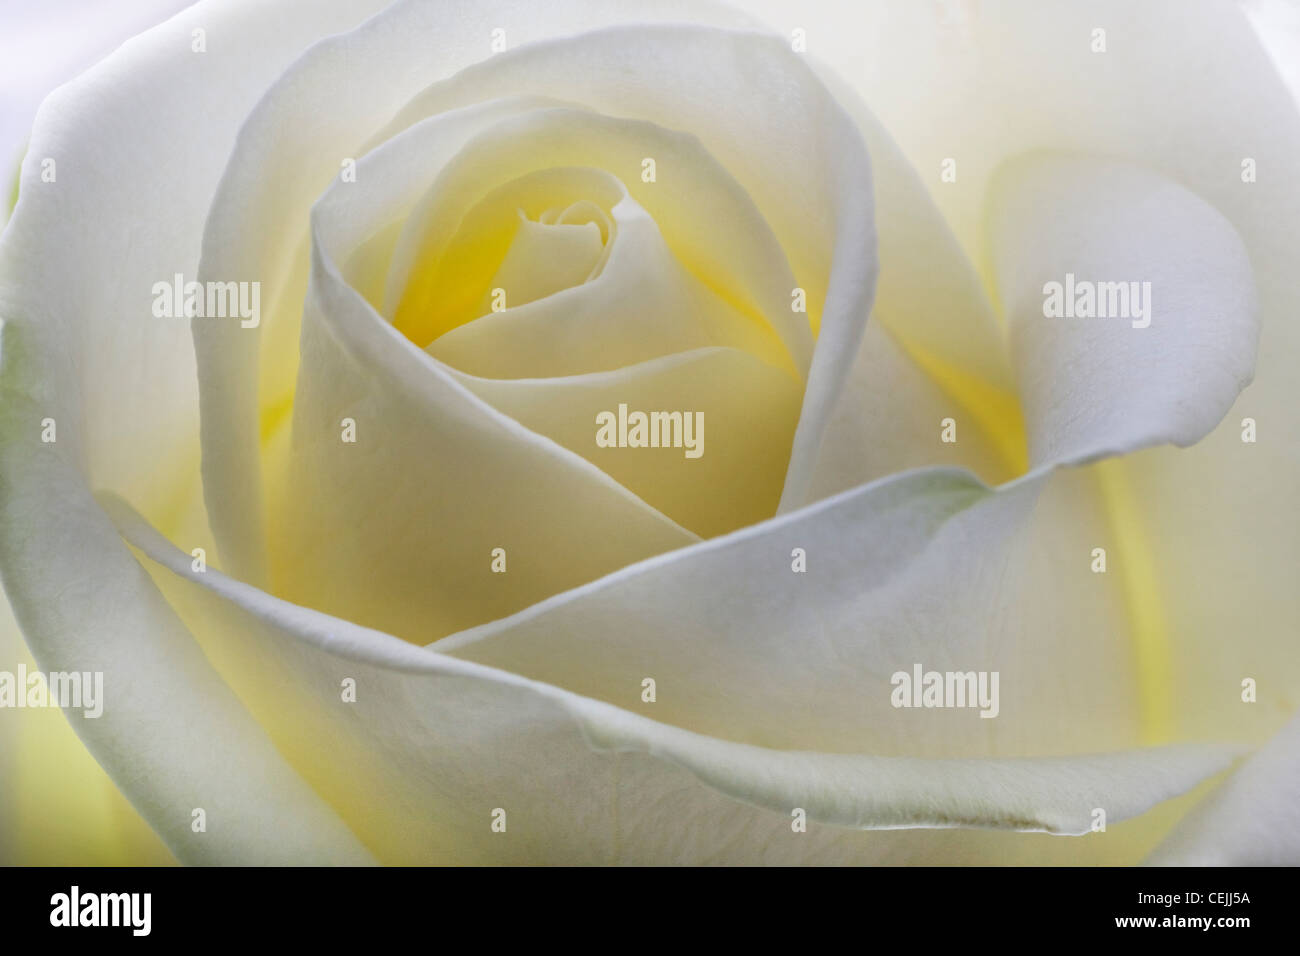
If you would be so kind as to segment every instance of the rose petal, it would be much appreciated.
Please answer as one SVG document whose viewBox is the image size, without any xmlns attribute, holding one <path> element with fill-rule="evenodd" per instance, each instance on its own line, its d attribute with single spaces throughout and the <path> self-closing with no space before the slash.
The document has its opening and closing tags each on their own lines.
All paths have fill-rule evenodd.
<svg viewBox="0 0 1300 956">
<path fill-rule="evenodd" d="M 1149 864 L 1167 866 L 1294 866 L 1300 859 L 1300 807 L 1295 798 L 1300 789 L 1300 714 L 1296 716 L 1261 749 L 1249 757 L 1232 775 L 1189 814 L 1147 860 Z"/>
<path fill-rule="evenodd" d="M 1005 161 L 1036 150 L 1094 153 L 1137 164 L 1178 183 L 1218 208 L 1243 238 L 1254 260 L 1267 247 L 1272 263 L 1281 264 L 1292 247 L 1289 229 L 1273 204 L 1274 190 L 1253 188 L 1283 176 L 1295 148 L 1294 105 L 1237 3 L 1207 2 L 1190 18 L 1181 0 L 1156 0 L 1135 5 L 1124 0 L 1105 0 L 1083 5 L 1064 0 L 1007 0 L 994 6 L 962 2 L 939 6 L 896 0 L 857 5 L 851 22 L 838 0 L 810 0 L 799 7 L 797 25 L 783 0 L 738 0 L 738 4 L 784 33 L 796 25 L 806 28 L 810 53 L 826 62 L 861 96 L 931 187 L 931 196 L 984 276 L 990 275 L 985 215 L 988 184 Z M 1243 158 L 1256 159 L 1260 181 L 1250 186 L 1241 179 Z M 957 159 L 957 181 L 941 182 L 941 161 Z M 1276 273 L 1255 261 L 1257 272 L 1281 284 L 1286 269 Z M 1094 52 L 1097 29 L 1105 30 L 1105 50 Z M 1261 296 L 1266 315 L 1271 311 L 1267 294 Z"/>
<path fill-rule="evenodd" d="M 1038 474 L 996 493 L 959 471 L 923 470 L 881 480 L 780 519 L 628 568 L 509 617 L 436 642 L 433 648 L 613 702 L 629 683 L 651 675 L 664 687 L 656 718 L 694 730 L 787 749 L 815 740 L 820 749 L 938 757 L 1081 753 L 1134 746 L 1144 738 L 1145 688 L 1135 676 L 1132 639 L 1117 581 L 1089 570 L 1094 546 L 1108 547 L 1116 564 L 1133 557 L 1109 534 L 1098 488 L 1087 473 Z M 921 664 L 924 670 L 1000 672 L 1000 713 L 995 720 L 978 719 L 973 709 L 913 710 L 893 707 L 891 677 Z"/>
<path fill-rule="evenodd" d="M 100 0 L 59 0 L 11 9 L 4 37 L 0 37 L 0 60 L 8 66 L 8 78 L 0 97 L 0 170 L 7 188 L 0 195 L 0 228 L 7 221 L 11 206 L 10 177 L 22 160 L 35 113 L 42 99 L 53 89 L 97 62 L 127 39 L 167 18 L 186 5 L 184 0 L 135 0 L 131 2 L 104 2 Z M 70 37 L 65 24 L 74 17 L 80 29 Z"/>
<path fill-rule="evenodd" d="M 638 168 L 636 159 L 657 139 L 661 160 L 684 156 L 690 162 L 671 164 L 685 184 L 711 191 L 714 205 L 733 204 L 732 220 L 748 214 L 748 200 L 727 198 L 735 184 L 662 130 L 551 108 L 502 121 L 469 141 L 429 191 L 433 210 L 414 213 L 402 231 L 415 246 L 421 233 L 444 238 L 460 229 L 448 252 L 426 253 L 441 263 L 421 269 L 467 284 L 458 303 L 439 290 L 439 308 L 413 307 L 405 320 L 424 329 L 415 340 L 429 336 L 428 324 L 456 324 L 481 306 L 478 292 L 496 256 L 481 253 L 493 243 L 501 247 L 500 220 L 511 222 L 521 204 L 543 204 L 558 193 L 563 203 L 585 190 L 613 208 L 610 257 L 597 278 L 567 293 L 465 323 L 438 337 L 427 351 L 458 364 L 527 378 L 505 382 L 451 371 L 453 378 L 487 403 L 594 463 L 653 506 L 697 533 L 716 533 L 764 519 L 776 511 L 803 392 L 796 370 L 772 330 L 759 337 L 754 320 L 734 309 L 680 267 L 658 230 L 690 231 L 689 211 L 658 200 L 655 186 L 643 187 L 653 219 L 607 174 L 557 165 L 586 159 L 603 168 Z M 365 158 L 357 170 L 363 182 L 333 186 L 315 209 L 324 253 L 337 262 L 372 260 L 353 251 L 362 238 L 380 234 L 412 183 L 432 178 L 425 165 L 462 139 L 463 125 L 483 111 L 473 107 L 424 120 Z M 609 451 L 596 444 L 597 414 L 623 406 L 639 412 L 664 411 L 704 416 L 711 439 L 693 451 Z M 704 253 L 714 261 L 713 275 L 737 268 L 773 278 L 789 272 L 779 252 L 754 243 L 766 226 L 759 220 L 747 226 L 747 244 L 720 237 L 714 244 L 740 252 Z M 443 493 L 460 510 L 482 491 L 476 478 L 473 488 Z M 316 586 L 335 596 L 355 586 L 348 576 Z M 415 485 L 410 509 L 421 511 L 434 485 Z M 562 375 L 572 364 L 585 371 L 595 364 L 616 366 L 603 374 Z M 363 270 L 339 270 L 355 288 L 369 285 Z M 503 179 L 507 184 L 476 205 L 472 198 Z M 394 288 L 404 287 L 408 268 L 399 268 Z M 784 364 L 785 372 L 753 357 L 753 353 Z M 399 551 L 381 561 L 407 563 Z M 318 371 L 305 367 L 301 380 L 313 380 Z M 693 226 L 706 233 L 714 215 Z M 379 469 L 374 480 L 389 482 L 387 469 Z M 556 525 L 554 540 L 563 542 L 563 525 Z M 494 605 L 484 616 L 499 616 L 503 609 Z"/>
<path fill-rule="evenodd" d="M 1137 167 L 1092 157 L 1039 155 L 1011 164 L 1000 174 L 990 200 L 990 223 L 997 280 L 1008 321 L 1033 462 L 1085 461 L 1159 443 L 1192 444 L 1210 432 L 1252 377 L 1258 332 L 1254 282 L 1248 256 L 1232 226 L 1210 206 L 1178 185 Z"/>
<path fill-rule="evenodd" d="M 457 106 L 522 89 L 585 105 L 602 113 L 643 119 L 665 127 L 691 131 L 747 191 L 775 233 L 806 296 L 809 319 L 817 333 L 817 345 L 783 494 L 783 510 L 803 502 L 826 422 L 861 339 L 874 291 L 876 268 L 871 166 L 856 126 L 812 71 L 778 38 L 694 27 L 638 25 L 521 48 L 469 69 L 423 92 L 396 118 L 390 129 Z M 708 99 L 698 96 L 700 88 L 712 91 Z M 669 57 L 675 67 L 662 68 Z"/>
<path fill-rule="evenodd" d="M 521 215 L 519 227 L 498 270 L 489 283 L 489 287 L 507 288 L 516 291 L 519 304 L 533 302 L 586 281 L 599 266 L 604 248 L 599 227 L 593 222 L 578 224 L 548 223 L 530 220 Z M 481 315 L 490 310 L 490 296 L 485 295 Z"/>
<path fill-rule="evenodd" d="M 38 865 L 168 865 L 174 858 L 92 756 L 59 709 L 39 708 L 8 712 L 0 725 L 0 778 L 23 783 L 0 790 L 0 858 L 9 866 Z M 40 669 L 28 650 L 7 601 L 0 603 L 0 666 L 12 672 L 25 665 L 29 676 Z"/>
<path fill-rule="evenodd" d="M 590 463 L 498 411 L 463 386 L 445 367 L 410 342 L 343 280 L 331 258 L 333 231 L 323 208 L 309 295 L 303 315 L 302 369 L 295 400 L 292 456 L 274 511 L 272 569 L 277 591 L 305 604 L 420 641 L 517 609 L 626 563 L 692 542 L 696 537 L 645 503 Z M 487 574 L 497 548 L 503 549 L 507 573 Z M 344 441 L 348 427 L 354 428 L 355 442 Z"/>
<path fill-rule="evenodd" d="M 746 0 L 744 5 L 780 28 L 805 27 L 812 53 L 829 61 L 867 99 L 930 185 L 933 196 L 985 277 L 991 272 L 985 217 L 988 181 L 1009 158 L 1035 150 L 1075 150 L 1139 164 L 1202 197 L 1227 219 L 1247 248 L 1257 284 L 1261 330 L 1255 378 L 1217 429 L 1191 449 L 1156 448 L 1127 457 L 1122 470 L 1132 484 L 1130 517 L 1143 527 L 1136 539 L 1152 556 L 1144 615 L 1163 619 L 1178 685 L 1173 710 L 1179 735 L 1206 740 L 1230 727 L 1239 739 L 1264 740 L 1296 706 L 1300 659 L 1294 652 L 1294 623 L 1300 616 L 1300 593 L 1290 584 L 1300 547 L 1294 488 L 1300 478 L 1300 407 L 1294 399 L 1294 370 L 1300 350 L 1295 334 L 1300 295 L 1294 280 L 1294 222 L 1300 219 L 1300 187 L 1286 171 L 1300 167 L 1300 125 L 1294 105 L 1234 3 L 1205 3 L 1191 19 L 1177 1 L 1144 3 L 1009 2 L 995 8 L 963 3 L 936 6 L 902 2 L 861 5 L 853 26 L 834 0 L 814 0 L 800 7 L 796 24 L 782 3 Z M 1242 705 L 1240 683 L 1248 676 L 1262 681 L 1258 704 Z M 957 182 L 939 180 L 943 159 L 956 159 Z M 1246 417 L 1259 424 L 1258 444 L 1241 440 Z M 1106 52 L 1091 51 L 1097 28 L 1106 30 Z M 877 177 L 884 176 L 876 144 L 870 141 Z M 879 220 L 884 261 L 888 228 Z"/>
<path fill-rule="evenodd" d="M 246 42 L 266 16 L 263 4 L 201 4 L 124 46 L 89 73 L 53 94 L 39 112 L 23 175 L 19 202 L 0 242 L 1 472 L 0 561 L 7 593 L 37 661 L 48 670 L 103 670 L 108 701 L 98 720 L 69 715 L 86 745 L 174 851 L 188 860 L 357 861 L 369 858 L 349 832 L 289 768 L 208 665 L 89 496 L 88 483 L 111 487 L 145 504 L 151 516 L 170 527 L 193 472 L 195 406 L 187 323 L 151 315 L 152 284 L 179 272 L 193 277 L 204 214 L 238 123 L 271 78 L 309 43 L 366 15 L 365 3 L 287 3 L 278 8 L 276 27 L 257 45 Z M 210 812 L 210 840 L 198 843 L 189 827 L 195 806 Z M 208 53 L 191 51 L 193 28 L 209 30 Z M 41 442 L 44 418 L 56 420 L 57 442 Z M 43 159 L 56 160 L 56 181 L 41 181 Z"/>
<path fill-rule="evenodd" d="M 1003 417 L 995 402 L 982 405 L 982 412 L 965 403 L 966 395 L 944 387 L 912 358 L 891 330 L 878 303 L 869 322 L 843 390 L 832 411 L 806 498 L 811 503 L 904 470 L 936 465 L 967 467 L 991 486 L 1009 480 L 1023 471 L 1023 452 L 1016 449 L 1023 439 L 992 430 Z M 881 275 L 882 291 L 892 284 L 888 266 Z M 926 293 L 920 285 L 911 302 L 924 302 Z M 953 441 L 944 441 L 947 423 L 951 418 Z M 888 228 L 884 229 L 881 242 L 888 246 Z M 1001 407 L 1017 407 L 1013 397 Z"/>
<path fill-rule="evenodd" d="M 319 315 L 329 323 L 329 336 L 304 328 L 304 354 L 312 356 L 295 402 L 295 416 L 311 416 L 302 427 L 313 447 L 300 458 L 286 496 L 287 521 L 276 538 L 287 543 L 278 556 L 277 593 L 414 639 L 446 632 L 524 606 L 528 602 L 664 548 L 683 529 L 642 514 L 649 537 L 623 532 L 615 542 L 599 536 L 597 548 L 585 545 L 602 525 L 584 490 L 587 479 L 534 483 L 532 469 L 507 467 L 499 472 L 510 490 L 527 484 L 522 494 L 497 490 L 468 475 L 490 473 L 481 463 L 484 431 L 476 437 L 440 438 L 455 453 L 418 467 L 379 455 L 349 455 L 336 436 L 351 402 L 373 422 L 382 421 L 390 449 L 402 445 L 393 436 L 409 433 L 408 443 L 430 441 L 436 422 L 452 419 L 447 402 L 455 393 L 439 383 L 419 385 L 417 364 L 400 373 L 394 365 L 414 361 L 396 353 L 390 333 L 376 329 L 363 304 L 347 290 L 334 288 Z M 641 46 L 651 41 L 680 50 L 683 42 L 717 50 L 731 68 L 740 69 L 736 61 L 772 50 L 771 41 L 758 37 L 684 28 L 645 29 L 633 39 Z M 856 342 L 865 313 L 866 270 L 840 270 L 845 308 L 823 327 L 819 348 L 827 349 L 822 360 L 835 366 L 848 356 L 832 329 L 839 327 Z M 858 180 L 848 191 L 849 204 L 835 214 L 843 216 L 844 240 L 835 255 L 869 254 L 869 207 Z M 519 541 L 525 556 L 524 574 L 487 585 L 478 572 L 485 555 Z M 429 490 L 472 488 L 480 506 L 446 505 L 455 515 L 427 509 L 416 512 L 426 517 L 412 523 L 402 502 L 427 502 Z M 609 31 L 596 43 L 584 44 L 584 56 L 608 43 L 612 50 L 600 53 L 604 70 L 624 70 L 625 31 Z M 651 104 L 661 112 L 669 105 L 688 110 L 694 88 L 713 78 L 714 66 L 704 78 L 676 74 L 669 101 Z M 450 528 L 463 528 L 466 552 L 440 559 L 431 571 L 426 554 L 429 540 L 445 540 Z M 847 163 L 860 178 L 868 173 L 859 143 L 842 158 L 827 157 L 833 177 L 850 175 L 839 163 Z M 826 92 L 796 60 L 785 65 L 805 96 L 826 100 Z M 541 560 L 541 543 L 568 540 L 585 543 L 573 549 L 577 560 Z M 546 526 L 564 530 L 563 535 L 527 531 L 510 509 L 549 516 Z M 826 106 L 830 135 L 857 137 L 832 104 Z M 349 549 L 323 548 L 314 544 L 332 530 L 354 544 Z M 571 55 L 551 64 L 563 83 L 573 84 Z M 536 95 L 555 96 L 535 72 L 526 87 Z M 332 361 L 327 354 L 342 342 L 350 354 L 346 360 Z M 322 263 L 317 280 L 323 294 L 333 279 Z M 764 184 L 775 186 L 785 168 L 765 170 Z M 484 71 L 495 76 L 508 60 L 504 56 Z M 805 396 L 803 424 L 816 419 Z M 839 377 L 827 372 L 824 385 L 833 392 Z M 808 186 L 816 196 L 824 196 L 825 186 L 818 181 Z M 360 365 L 372 371 L 358 378 L 359 349 L 367 355 Z M 363 576 L 356 572 L 361 554 L 371 571 Z M 369 521 L 360 526 L 352 515 L 363 509 Z M 783 148 L 776 161 L 787 165 L 791 158 Z M 573 461 L 547 452 L 553 464 Z M 791 123 L 806 123 L 801 114 L 790 116 Z M 441 406 L 429 404 L 439 389 Z M 816 249 L 802 250 L 806 262 Z M 392 474 L 400 475 L 396 489 L 391 484 Z M 337 516 L 321 523 L 320 514 Z M 358 537 L 364 527 L 368 544 Z M 737 145 L 724 143 L 732 154 Z"/>
<path fill-rule="evenodd" d="M 713 345 L 730 345 L 754 355 L 768 355 L 793 379 L 797 372 L 775 335 L 728 304 L 687 271 L 674 258 L 654 218 L 632 198 L 624 196 L 615 202 L 611 211 L 611 239 L 597 276 L 549 297 L 521 304 L 508 297 L 506 310 L 484 314 L 443 334 L 428 346 L 429 353 L 460 372 L 490 378 L 547 378 L 613 370 L 644 361 Z M 502 288 L 494 278 L 492 288 Z"/>
<path fill-rule="evenodd" d="M 522 677 L 462 661 L 276 599 L 214 571 L 190 575 L 186 558 L 118 501 L 104 503 L 132 544 L 176 575 L 176 594 L 208 636 L 205 646 L 230 680 L 244 690 L 261 719 L 382 859 L 396 861 L 643 861 L 676 862 L 762 858 L 769 862 L 820 856 L 843 861 L 871 854 L 871 846 L 840 831 L 820 828 L 807 846 L 773 837 L 789 830 L 792 808 L 803 807 L 810 820 L 851 827 L 981 826 L 1082 833 L 1091 825 L 1093 806 L 1106 806 L 1111 820 L 1131 816 L 1227 765 L 1233 748 L 1185 747 L 1067 759 L 931 760 L 773 750 L 695 734 Z M 506 835 L 490 832 L 494 808 L 507 811 Z M 341 702 L 340 683 L 349 675 L 355 679 L 356 701 Z M 733 799 L 720 803 L 711 788 Z"/>
<path fill-rule="evenodd" d="M 633 18 L 643 22 L 678 19 L 719 23 L 750 22 L 734 10 L 687 0 L 654 3 L 569 0 L 541 7 L 509 0 L 451 0 L 441 3 L 398 2 L 350 33 L 318 43 L 272 84 L 246 119 L 206 224 L 200 278 L 224 281 L 260 281 L 267 313 L 257 334 L 229 325 L 194 323 L 201 400 L 204 483 L 208 508 L 225 565 L 251 580 L 264 580 L 266 569 L 259 434 L 263 420 L 291 401 L 299 312 L 306 290 L 308 254 L 302 239 L 310 205 L 339 174 L 342 162 L 364 154 L 367 142 L 416 91 L 492 53 L 493 29 L 504 29 L 509 47 Z M 530 82 L 507 91 L 509 96 L 533 92 Z M 435 37 L 439 55 L 429 55 Z"/>
<path fill-rule="evenodd" d="M 584 333 L 595 343 L 573 358 L 581 358 L 606 341 L 614 341 L 600 365 L 582 364 L 574 372 L 609 369 L 616 356 L 632 353 L 640 360 L 703 345 L 737 345 L 800 378 L 807 374 L 812 339 L 806 321 L 790 312 L 791 271 L 773 235 L 749 197 L 694 138 L 649 124 L 569 109 L 546 109 L 508 118 L 468 142 L 446 170 L 430 165 L 420 143 L 427 137 L 401 137 L 376 152 L 373 176 L 419 177 L 431 183 L 422 202 L 411 212 L 393 253 L 385 312 L 417 344 L 442 333 L 443 328 L 476 316 L 454 300 L 461 282 L 474 297 L 483 263 L 475 262 L 495 207 L 550 168 L 591 167 L 608 172 L 635 202 L 611 210 L 637 232 L 637 271 L 632 274 L 615 236 L 610 258 L 619 257 L 608 284 L 620 281 L 621 289 L 589 288 L 544 306 L 545 325 L 599 324 Z M 539 366 L 521 377 L 546 377 L 546 359 L 528 354 L 525 342 L 508 342 L 500 334 L 481 344 L 498 352 L 517 353 Z M 676 179 L 672 190 L 639 181 L 641 156 L 654 155 Z M 572 315 L 570 298 L 616 294 L 605 311 Z M 660 316 L 652 307 L 669 307 L 686 298 L 687 314 Z M 476 321 L 452 330 L 472 336 Z M 642 303 L 645 285 L 655 291 Z"/>
<path fill-rule="evenodd" d="M 58 448 L 40 443 L 36 405 L 16 388 L 27 370 L 21 366 L 26 328 L 7 323 L 4 328 L 6 400 L 0 421 L 6 489 L 1 515 L 6 532 L 0 546 L 5 589 L 43 670 L 103 673 L 102 713 L 95 718 L 73 708 L 66 715 L 109 774 L 179 858 L 195 862 L 356 863 L 369 859 L 348 830 L 284 761 L 215 672 L 137 562 L 133 560 L 86 489 L 83 476 Z M 202 808 L 211 820 L 206 834 L 191 832 L 193 809 Z"/>
<path fill-rule="evenodd" d="M 1023 474 L 1028 467 L 1024 433 L 1005 338 L 982 280 L 948 227 L 916 170 L 855 92 L 825 70 L 821 77 L 856 121 L 869 149 L 877 203 L 875 213 L 881 264 L 870 323 L 831 415 L 810 486 L 801 498 L 787 496 L 786 510 L 907 468 L 926 465 L 961 464 L 994 485 Z M 943 421 L 951 417 L 956 426 L 956 441 L 937 441 Z"/>
<path fill-rule="evenodd" d="M 735 348 L 700 348 L 609 372 L 568 378 L 495 380 L 456 375 L 457 380 L 493 407 L 589 461 L 652 506 L 705 538 L 764 520 L 777 510 L 802 395 L 799 384 L 786 374 Z M 630 439 L 629 415 L 675 414 L 678 419 L 658 426 L 652 417 L 645 441 L 663 445 L 657 448 L 598 446 L 598 425 L 608 413 L 616 442 L 620 427 Z"/>
</svg>

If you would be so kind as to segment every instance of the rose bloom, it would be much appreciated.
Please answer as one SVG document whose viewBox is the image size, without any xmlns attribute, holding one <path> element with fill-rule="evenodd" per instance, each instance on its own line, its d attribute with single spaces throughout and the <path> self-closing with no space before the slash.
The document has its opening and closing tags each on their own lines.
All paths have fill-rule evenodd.
<svg viewBox="0 0 1300 956">
<path fill-rule="evenodd" d="M 1239 8 L 1214 2 L 705 3 L 590 0 L 230 0 L 198 4 L 132 41 L 47 99 L 35 122 L 0 260 L 0 571 L 15 618 L 41 671 L 103 673 L 103 714 L 64 710 L 79 739 L 176 860 L 199 863 L 1300 863 L 1300 721 L 1297 337 L 1300 113 Z M 81 797 L 102 784 L 47 716 L 6 710 L 8 859 L 42 862 L 78 813 L 86 858 L 129 862 L 167 855 L 114 796 Z M 979 700 L 922 692 L 931 675 L 970 675 Z"/>
</svg>

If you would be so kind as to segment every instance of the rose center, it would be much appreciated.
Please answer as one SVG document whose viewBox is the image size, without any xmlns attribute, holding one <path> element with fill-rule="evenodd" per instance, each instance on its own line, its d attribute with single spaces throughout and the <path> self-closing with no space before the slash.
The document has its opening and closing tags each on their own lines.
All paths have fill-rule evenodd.
<svg viewBox="0 0 1300 956">
<path fill-rule="evenodd" d="M 592 169 L 562 167 L 539 170 L 506 183 L 475 202 L 454 194 L 439 197 L 425 224 L 430 241 L 394 316 L 394 325 L 421 347 L 481 316 L 532 302 L 590 281 L 599 275 L 618 233 L 610 210 L 623 196 L 607 175 Z"/>
</svg>

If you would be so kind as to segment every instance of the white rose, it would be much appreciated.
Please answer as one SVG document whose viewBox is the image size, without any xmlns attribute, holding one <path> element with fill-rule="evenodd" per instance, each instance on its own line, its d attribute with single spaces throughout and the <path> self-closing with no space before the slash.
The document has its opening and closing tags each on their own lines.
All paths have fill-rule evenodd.
<svg viewBox="0 0 1300 956">
<path fill-rule="evenodd" d="M 1300 827 L 1285 797 L 1297 774 L 1295 615 L 1295 240 L 1300 117 L 1242 16 L 1231 5 L 1008 3 L 986 10 L 901 3 L 761 9 L 775 36 L 745 14 L 692 2 L 281 2 L 201 3 L 132 42 L 45 102 L 33 132 L 17 207 L 0 243 L 0 569 L 18 621 L 43 669 L 104 672 L 104 714 L 68 713 L 83 741 L 179 859 L 194 862 L 1139 862 L 1283 861 L 1300 860 Z M 600 446 L 597 416 L 619 408 L 703 414 L 702 451 Z M 898 707 L 896 675 L 914 670 L 997 675 L 997 696 L 980 708 Z M 1050 317 L 1050 284 L 1076 282 L 1137 283 L 1120 317 Z M 175 318 L 191 280 L 224 315 Z M 1173 799 L 1233 769 L 1205 800 Z M 1055 842 L 1014 830 L 1085 836 Z"/>
</svg>

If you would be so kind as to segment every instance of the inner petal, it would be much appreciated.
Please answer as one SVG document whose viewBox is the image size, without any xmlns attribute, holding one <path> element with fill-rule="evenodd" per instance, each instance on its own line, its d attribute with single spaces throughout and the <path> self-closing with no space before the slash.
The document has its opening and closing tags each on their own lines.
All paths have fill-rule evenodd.
<svg viewBox="0 0 1300 956">
<path fill-rule="evenodd" d="M 481 277 L 485 285 L 503 259 L 514 235 L 492 239 L 485 228 L 467 229 L 477 201 L 500 184 L 564 168 L 583 172 L 590 183 L 599 170 L 616 182 L 622 198 L 630 198 L 641 209 L 680 268 L 751 327 L 746 336 L 760 358 L 803 379 L 811 356 L 811 332 L 805 314 L 791 310 L 791 295 L 797 285 L 778 243 L 750 198 L 695 138 L 648 124 L 555 107 L 502 121 L 473 140 L 440 174 L 408 218 L 392 255 L 383 310 L 406 336 L 421 346 L 483 314 L 477 311 L 483 286 L 474 287 L 471 303 L 459 292 L 469 285 L 466 271 L 492 265 Z M 660 176 L 671 170 L 672 184 L 642 177 L 645 158 L 657 159 Z M 612 212 L 617 205 L 593 190 L 574 196 L 573 201 L 588 200 Z M 555 202 L 549 195 L 545 207 L 529 214 L 535 220 Z M 607 246 L 617 246 L 623 239 L 615 234 Z M 616 234 L 623 224 L 615 213 Z"/>
<path fill-rule="evenodd" d="M 550 209 L 542 213 L 539 221 L 563 225 L 562 220 L 595 219 L 608 239 L 592 271 L 584 282 L 554 281 L 557 293 L 525 302 L 512 285 L 513 277 L 471 280 L 482 284 L 483 293 L 457 315 L 423 323 L 420 311 L 408 310 L 405 334 L 426 335 L 452 325 L 426 347 L 430 355 L 469 375 L 500 379 L 544 379 L 608 371 L 689 350 L 719 346 L 742 350 L 797 382 L 799 378 L 781 342 L 769 326 L 757 324 L 683 268 L 650 214 L 627 194 L 608 213 L 596 202 L 584 199 L 563 210 Z M 446 261 L 471 260 L 485 243 L 463 227 Z M 446 283 L 466 282 L 472 264 L 438 267 Z M 424 307 L 426 315 L 455 291 L 435 289 Z M 621 184 L 602 171 L 586 170 L 595 184 L 602 179 L 621 190 Z M 492 310 L 489 293 L 499 294 L 500 311 Z M 567 170 L 534 172 L 528 179 Z M 465 223 L 484 218 L 471 212 Z M 512 194 L 518 187 L 512 184 L 502 188 Z"/>
<path fill-rule="evenodd" d="M 494 300 L 505 306 L 525 304 L 587 281 L 598 270 L 604 250 L 600 228 L 593 221 L 577 224 L 529 220 L 523 210 L 519 210 L 519 227 L 503 261 L 491 281 L 491 287 L 480 300 L 480 313 L 494 310 Z M 496 289 L 506 294 L 498 299 Z"/>
<path fill-rule="evenodd" d="M 392 321 L 395 327 L 418 345 L 424 345 L 453 330 L 505 308 L 527 304 L 589 280 L 596 272 L 616 234 L 608 211 L 627 194 L 617 179 L 600 170 L 578 167 L 552 167 L 532 171 L 491 189 L 474 203 L 464 202 L 473 192 L 454 187 L 435 205 L 439 211 L 428 227 L 440 239 L 402 292 Z"/>
</svg>

